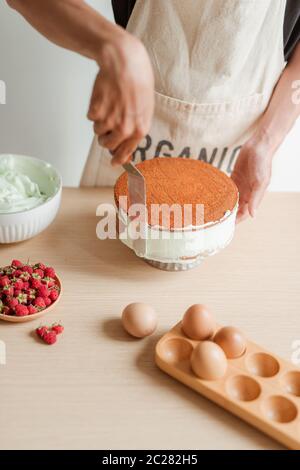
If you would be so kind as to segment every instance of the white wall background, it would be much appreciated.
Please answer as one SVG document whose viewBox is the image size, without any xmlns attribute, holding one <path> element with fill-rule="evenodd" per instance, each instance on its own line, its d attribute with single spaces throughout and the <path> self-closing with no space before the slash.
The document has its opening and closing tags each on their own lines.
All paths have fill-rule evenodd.
<svg viewBox="0 0 300 470">
<path fill-rule="evenodd" d="M 56 166 L 63 175 L 64 184 L 69 186 L 78 185 L 92 137 L 92 124 L 86 120 L 86 115 L 91 89 L 97 68 L 92 62 L 75 54 L 52 45 L 25 22 L 22 17 L 7 6 L 3 0 L 0 4 L 0 79 L 6 83 L 7 91 L 7 105 L 0 105 L 0 153 L 10 152 L 28 154 L 47 160 Z M 300 120 L 282 146 L 275 161 L 271 190 L 300 191 Z M 111 0 L 90 0 L 89 3 L 112 20 Z"/>
</svg>

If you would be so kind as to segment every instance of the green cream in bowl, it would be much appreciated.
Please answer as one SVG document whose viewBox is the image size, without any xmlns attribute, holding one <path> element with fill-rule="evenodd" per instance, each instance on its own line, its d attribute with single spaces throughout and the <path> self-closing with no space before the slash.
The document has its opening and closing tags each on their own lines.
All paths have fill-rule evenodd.
<svg viewBox="0 0 300 470">
<path fill-rule="evenodd" d="M 60 204 L 62 183 L 61 178 L 57 171 L 48 163 L 36 158 L 20 155 L 4 154 L 0 156 L 0 243 L 10 243 L 25 240 L 36 235 L 46 228 L 54 219 L 56 215 Z"/>
</svg>

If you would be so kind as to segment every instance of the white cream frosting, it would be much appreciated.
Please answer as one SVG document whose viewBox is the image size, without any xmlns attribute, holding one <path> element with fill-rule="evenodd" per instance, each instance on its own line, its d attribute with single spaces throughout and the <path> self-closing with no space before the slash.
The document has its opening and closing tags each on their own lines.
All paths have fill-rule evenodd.
<svg viewBox="0 0 300 470">
<path fill-rule="evenodd" d="M 48 196 L 42 194 L 38 184 L 30 179 L 25 173 L 18 171 L 15 159 L 11 156 L 7 156 L 0 159 L 0 214 L 19 212 L 33 208 L 41 204 L 47 200 Z"/>
<path fill-rule="evenodd" d="M 146 254 L 139 252 L 140 244 L 129 237 L 127 229 L 129 222 L 127 215 L 121 208 L 119 211 L 119 215 L 124 227 L 124 231 L 119 235 L 122 242 L 135 251 L 136 255 L 147 259 L 164 263 L 180 263 L 184 264 L 194 259 L 204 258 L 215 254 L 227 246 L 233 238 L 235 226 L 238 204 L 232 212 L 228 211 L 225 213 L 222 219 L 216 222 L 206 224 L 201 227 L 190 227 L 180 231 L 163 231 L 156 227 L 146 226 Z M 166 233 L 168 239 L 163 239 L 163 233 Z M 159 231 L 159 239 L 156 238 Z"/>
</svg>

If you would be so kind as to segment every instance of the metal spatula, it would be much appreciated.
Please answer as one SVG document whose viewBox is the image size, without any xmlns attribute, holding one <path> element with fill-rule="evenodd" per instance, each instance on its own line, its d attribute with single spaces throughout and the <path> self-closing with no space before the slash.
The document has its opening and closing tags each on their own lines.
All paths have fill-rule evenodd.
<svg viewBox="0 0 300 470">
<path fill-rule="evenodd" d="M 128 185 L 129 205 L 137 204 L 142 205 L 146 208 L 146 186 L 144 177 L 141 172 L 137 169 L 133 163 L 130 162 L 123 165 L 123 168 L 126 170 L 128 178 Z M 140 226 L 141 237 L 134 241 L 134 249 L 137 255 L 141 257 L 145 257 L 147 250 L 147 245 L 146 234 L 147 220 L 142 220 Z"/>
</svg>

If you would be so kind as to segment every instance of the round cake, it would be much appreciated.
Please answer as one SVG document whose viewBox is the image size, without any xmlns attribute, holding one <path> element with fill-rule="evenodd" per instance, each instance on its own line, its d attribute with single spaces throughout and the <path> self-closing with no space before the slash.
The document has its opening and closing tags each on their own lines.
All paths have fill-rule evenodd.
<svg viewBox="0 0 300 470">
<path fill-rule="evenodd" d="M 233 238 L 238 205 L 238 189 L 232 180 L 225 174 L 216 168 L 202 161 L 179 158 L 155 158 L 135 165 L 144 176 L 146 189 L 147 220 L 145 237 L 141 240 L 131 231 L 132 225 L 135 227 L 133 214 L 129 212 L 130 204 L 127 185 L 128 180 L 126 172 L 121 175 L 116 183 L 114 191 L 115 201 L 118 207 L 119 219 L 118 227 L 120 240 L 136 253 L 136 255 L 144 259 L 152 265 L 159 268 L 173 271 L 190 269 L 196 266 L 205 258 L 217 253 L 228 245 Z M 169 218 L 161 217 L 160 209 L 153 212 L 153 206 L 164 206 L 168 209 Z M 175 220 L 175 210 L 171 209 L 175 205 L 181 214 L 179 225 L 177 215 Z M 191 210 L 187 221 L 184 215 L 187 205 Z M 201 215 L 199 219 L 199 205 Z"/>
<path fill-rule="evenodd" d="M 154 158 L 135 165 L 143 175 L 145 179 L 146 187 L 146 198 L 148 214 L 148 221 L 149 225 L 153 225 L 151 218 L 151 206 L 154 204 L 158 205 L 165 204 L 169 205 L 178 204 L 183 207 L 188 204 L 192 204 L 193 208 L 200 204 L 204 207 L 204 224 L 213 223 L 222 219 L 226 213 L 233 211 L 237 204 L 238 200 L 238 190 L 233 180 L 224 173 L 211 165 L 202 161 L 179 158 Z M 119 200 L 120 196 L 128 196 L 127 179 L 127 174 L 125 171 L 116 182 L 114 194 L 117 206 L 119 206 Z M 193 226 L 197 226 L 196 219 L 196 211 L 193 209 L 192 214 Z M 171 213 L 170 229 L 174 228 L 174 220 Z"/>
</svg>

